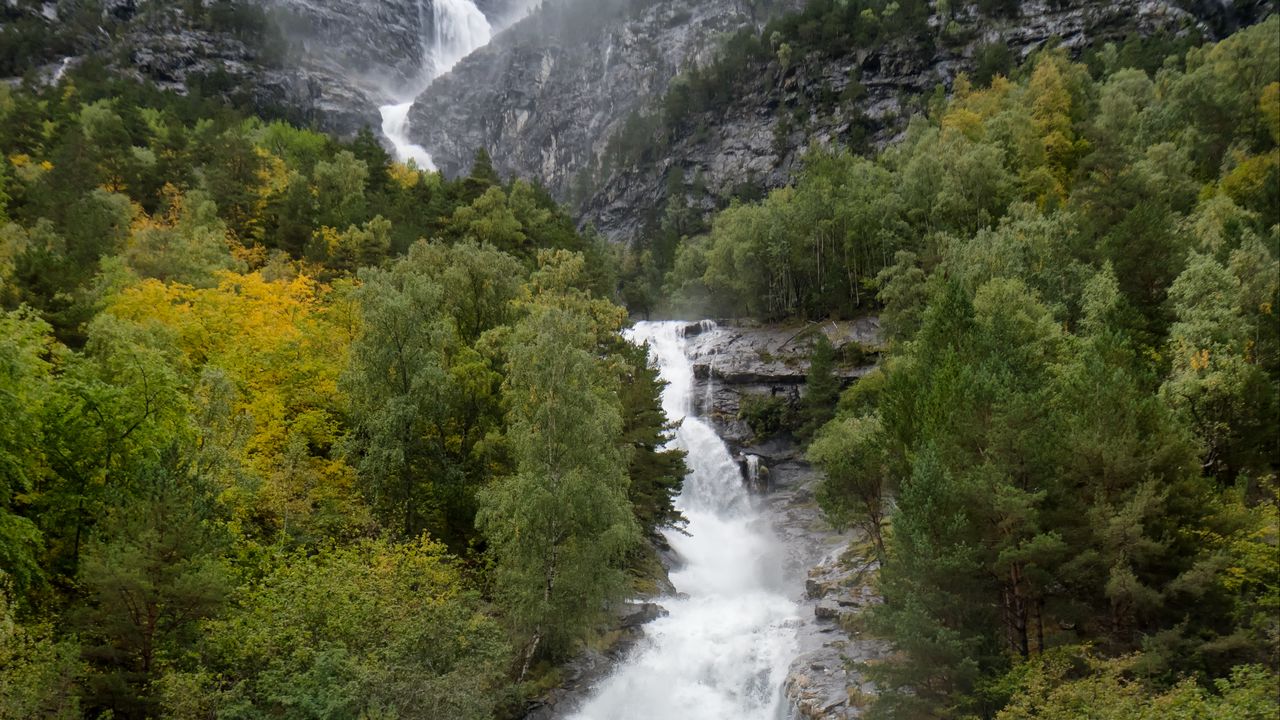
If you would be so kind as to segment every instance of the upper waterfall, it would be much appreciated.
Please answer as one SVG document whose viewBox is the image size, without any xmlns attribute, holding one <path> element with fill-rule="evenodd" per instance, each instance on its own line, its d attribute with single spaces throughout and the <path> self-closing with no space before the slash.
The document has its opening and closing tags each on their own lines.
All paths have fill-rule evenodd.
<svg viewBox="0 0 1280 720">
<path fill-rule="evenodd" d="M 413 161 L 422 169 L 434 170 L 435 166 L 427 150 L 408 139 L 408 115 L 415 99 L 433 80 L 450 71 L 462 58 L 489 43 L 493 34 L 493 28 L 489 21 L 473 0 L 418 0 L 417 5 L 421 38 L 421 73 L 416 81 L 393 92 L 397 101 L 380 107 L 383 133 L 393 145 L 397 159 L 403 162 Z"/>
</svg>

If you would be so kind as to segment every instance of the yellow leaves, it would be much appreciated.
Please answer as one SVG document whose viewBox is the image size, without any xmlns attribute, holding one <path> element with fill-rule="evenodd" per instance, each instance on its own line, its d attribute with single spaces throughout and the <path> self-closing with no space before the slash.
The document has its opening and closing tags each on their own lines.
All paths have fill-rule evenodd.
<svg viewBox="0 0 1280 720">
<path fill-rule="evenodd" d="M 328 226 L 324 226 L 315 232 L 316 239 L 318 239 L 321 245 L 326 248 L 327 254 L 332 257 L 338 253 L 343 244 L 342 234 L 335 228 Z"/>
<path fill-rule="evenodd" d="M 241 392 L 241 410 L 249 411 L 255 422 L 255 435 L 249 444 L 251 450 L 266 454 L 281 452 L 292 428 L 308 412 L 332 405 L 337 391 L 337 376 L 344 363 L 346 346 L 341 332 L 330 332 L 323 311 L 320 285 L 304 275 L 288 280 L 268 281 L 259 274 L 221 273 L 217 287 L 204 289 L 149 280 L 123 291 L 108 309 L 109 313 L 135 322 L 160 324 L 174 331 L 180 349 L 194 371 L 207 364 L 217 366 L 229 374 Z"/>
<path fill-rule="evenodd" d="M 1070 114 L 1072 109 L 1072 99 L 1057 62 L 1051 59 L 1047 59 L 1038 63 L 1032 75 L 1028 90 L 1032 99 L 1032 117 L 1038 131 L 1046 136 L 1055 131 L 1065 134 L 1070 134 L 1071 130 Z"/>
<path fill-rule="evenodd" d="M 1198 373 L 1208 368 L 1210 360 L 1210 351 L 1206 348 L 1192 354 L 1189 363 L 1190 368 Z"/>
<path fill-rule="evenodd" d="M 418 171 L 402 163 L 394 162 L 388 166 L 388 173 L 391 180 L 404 190 L 409 190 L 415 187 L 420 183 L 421 175 Z"/>
<path fill-rule="evenodd" d="M 248 245 L 236 240 L 229 243 L 230 252 L 237 262 L 252 270 L 257 270 L 263 268 L 269 260 L 268 249 L 260 244 Z"/>
<path fill-rule="evenodd" d="M 47 160 L 37 162 L 30 155 L 23 153 L 16 153 L 9 156 L 8 160 L 15 171 L 15 176 L 26 184 L 32 184 L 40 179 L 44 174 L 53 169 L 53 164 Z"/>
<path fill-rule="evenodd" d="M 1220 184 L 1220 189 L 1239 205 L 1252 209 L 1264 204 L 1273 191 L 1274 184 L 1280 176 L 1280 148 L 1268 153 L 1250 157 L 1237 158 L 1239 161 L 1235 168 L 1223 178 Z"/>
<path fill-rule="evenodd" d="M 962 107 L 957 107 L 949 110 L 943 117 L 941 122 L 944 132 L 957 132 L 972 141 L 979 141 L 984 136 L 985 132 L 982 119 L 977 113 Z"/>
<path fill-rule="evenodd" d="M 1264 88 L 1259 101 L 1259 111 L 1263 116 L 1267 127 L 1270 131 L 1274 140 L 1280 144 L 1280 82 L 1272 82 Z"/>
<path fill-rule="evenodd" d="M 256 175 L 259 184 L 256 189 L 255 214 L 260 217 L 264 215 L 270 203 L 277 198 L 284 196 L 293 181 L 295 173 L 291 173 L 285 161 L 261 146 L 254 146 L 254 153 L 262 161 Z"/>
</svg>

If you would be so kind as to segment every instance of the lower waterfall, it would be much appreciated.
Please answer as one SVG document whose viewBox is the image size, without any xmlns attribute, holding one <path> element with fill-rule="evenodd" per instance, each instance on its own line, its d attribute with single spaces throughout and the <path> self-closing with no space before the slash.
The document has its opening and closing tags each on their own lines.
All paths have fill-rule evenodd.
<svg viewBox="0 0 1280 720">
<path fill-rule="evenodd" d="M 795 653 L 799 608 L 788 596 L 783 568 L 783 552 L 767 518 L 763 516 L 744 487 L 739 467 L 712 426 L 693 415 L 694 366 L 685 351 L 684 322 L 643 322 L 629 332 L 629 339 L 638 343 L 648 342 L 667 384 L 662 403 L 670 420 L 682 421 L 673 442 L 688 452 L 689 474 L 676 504 L 689 521 L 684 533 L 670 531 L 665 535 L 681 563 L 670 575 L 679 594 L 658 600 L 670 614 L 645 626 L 645 636 L 610 676 L 599 683 L 573 720 L 776 720 L 789 714 L 780 689 Z"/>
</svg>

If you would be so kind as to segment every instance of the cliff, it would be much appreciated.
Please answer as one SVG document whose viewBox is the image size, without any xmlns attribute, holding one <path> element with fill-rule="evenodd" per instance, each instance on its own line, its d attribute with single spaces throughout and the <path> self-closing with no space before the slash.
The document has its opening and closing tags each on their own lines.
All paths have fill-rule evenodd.
<svg viewBox="0 0 1280 720">
<path fill-rule="evenodd" d="M 99 4 L 73 1 L 55 3 L 36 0 L 10 0 L 0 13 L 0 32 L 21 32 L 41 40 L 22 60 L 37 69 L 46 82 L 59 76 L 59 70 L 80 63 L 97 63 L 116 74 L 155 82 L 159 87 L 181 93 L 195 92 L 224 98 L 268 117 L 279 117 L 349 137 L 364 127 L 380 127 L 379 105 L 390 102 L 395 90 L 416 81 L 421 72 L 426 40 L 433 34 L 431 0 L 263 0 L 259 2 L 204 3 L 197 6 L 153 0 L 104 0 Z M 521 16 L 533 0 L 482 0 L 478 5 L 498 28 Z M 16 61 L 10 72 L 24 72 Z"/>
<path fill-rule="evenodd" d="M 613 240 L 626 241 L 641 235 L 667 204 L 672 175 L 698 179 L 697 185 L 685 184 L 683 202 L 706 211 L 721 206 L 743 185 L 766 190 L 784 186 L 809 146 L 883 147 L 902 133 L 911 116 L 922 113 L 935 88 L 950 88 L 959 73 L 973 73 L 985 48 L 1004 47 L 1015 63 L 1049 43 L 1057 43 L 1077 56 L 1086 48 L 1131 37 L 1193 32 L 1212 39 L 1262 15 L 1262 9 L 1209 3 L 1187 10 L 1179 3 L 1160 0 L 1123 0 L 1116 2 L 1069 0 L 1060 3 L 1024 2 L 1013 17 L 982 16 L 973 4 L 960 7 L 945 27 L 936 15 L 930 19 L 930 35 L 902 39 L 873 49 L 853 48 L 838 57 L 809 56 L 782 68 L 777 61 L 748 70 L 747 76 L 769 78 L 771 83 L 734 96 L 729 104 L 694 118 L 655 163 L 626 163 L 600 176 L 593 185 L 598 189 L 580 204 L 580 216 Z"/>
<path fill-rule="evenodd" d="M 631 112 L 660 96 L 680 69 L 693 62 L 706 62 L 722 34 L 762 22 L 771 13 L 797 5 L 796 0 L 757 2 L 746 0 L 568 0 L 551 2 L 460 63 L 452 72 L 434 82 L 418 99 L 410 117 L 412 138 L 430 151 L 437 165 L 450 175 L 466 171 L 476 148 L 487 148 L 499 172 L 538 178 L 562 200 L 570 195 L 575 180 L 603 151 L 605 142 Z"/>
</svg>

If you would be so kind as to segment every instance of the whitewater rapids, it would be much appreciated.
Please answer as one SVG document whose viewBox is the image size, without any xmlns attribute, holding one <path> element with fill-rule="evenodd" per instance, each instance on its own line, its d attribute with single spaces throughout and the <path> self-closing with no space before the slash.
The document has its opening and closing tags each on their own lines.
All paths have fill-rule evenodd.
<svg viewBox="0 0 1280 720">
<path fill-rule="evenodd" d="M 658 601 L 670 614 L 647 625 L 644 638 L 611 675 L 599 683 L 571 720 L 777 720 L 790 715 L 781 690 L 788 668 L 797 651 L 796 629 L 800 622 L 798 603 L 788 597 L 783 569 L 784 553 L 767 520 L 757 509 L 743 486 L 739 467 L 713 428 L 693 414 L 693 365 L 685 351 L 684 322 L 644 323 L 629 331 L 629 339 L 637 343 L 648 342 L 667 386 L 663 394 L 663 407 L 671 421 L 682 421 L 672 442 L 687 451 L 690 471 L 676 505 L 689 521 L 685 533 L 669 532 L 665 535 L 681 564 L 670 576 L 679 594 Z"/>
</svg>

